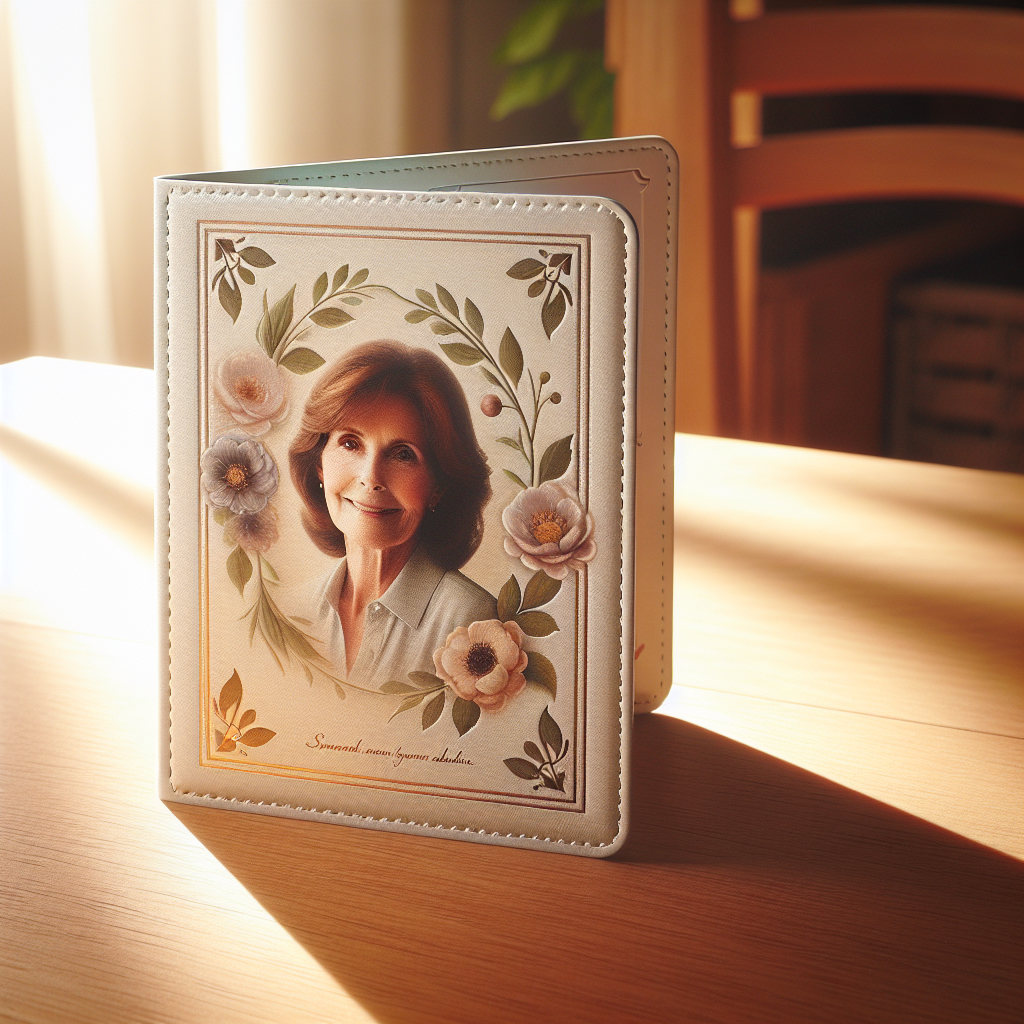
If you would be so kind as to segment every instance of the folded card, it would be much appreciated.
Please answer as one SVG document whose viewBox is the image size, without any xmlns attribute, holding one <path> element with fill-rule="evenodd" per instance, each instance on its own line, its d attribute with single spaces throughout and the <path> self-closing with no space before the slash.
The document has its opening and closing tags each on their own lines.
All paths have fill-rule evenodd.
<svg viewBox="0 0 1024 1024">
<path fill-rule="evenodd" d="M 673 154 L 662 140 L 642 139 L 157 179 L 157 366 L 163 392 L 160 520 L 164 633 L 161 792 L 163 798 L 384 829 L 603 856 L 621 846 L 627 824 L 629 743 L 635 670 L 642 707 L 654 706 L 666 690 L 671 660 L 671 453 L 675 179 Z"/>
</svg>

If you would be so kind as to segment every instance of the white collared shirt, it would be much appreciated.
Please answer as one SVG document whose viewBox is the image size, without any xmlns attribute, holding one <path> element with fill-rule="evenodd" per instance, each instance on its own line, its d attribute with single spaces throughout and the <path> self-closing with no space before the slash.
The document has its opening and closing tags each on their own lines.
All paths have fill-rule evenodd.
<svg viewBox="0 0 1024 1024">
<path fill-rule="evenodd" d="M 458 571 L 444 571 L 421 548 L 417 548 L 385 593 L 367 606 L 362 642 L 353 670 L 345 676 L 347 661 L 344 635 L 337 609 L 347 572 L 347 559 L 342 558 L 337 568 L 321 581 L 313 597 L 313 633 L 322 640 L 321 651 L 335 666 L 339 676 L 359 685 L 378 688 L 387 681 L 407 681 L 409 671 L 435 672 L 433 653 L 445 643 L 449 634 L 458 627 L 497 617 L 496 598 Z"/>
</svg>

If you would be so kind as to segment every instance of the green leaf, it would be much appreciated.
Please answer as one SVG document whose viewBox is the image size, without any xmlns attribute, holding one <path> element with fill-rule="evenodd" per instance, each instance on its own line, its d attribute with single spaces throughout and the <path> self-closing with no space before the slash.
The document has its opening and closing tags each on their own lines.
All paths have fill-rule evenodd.
<svg viewBox="0 0 1024 1024">
<path fill-rule="evenodd" d="M 557 694 L 557 678 L 555 669 L 551 661 L 545 656 L 531 650 L 528 654 L 528 663 L 523 673 L 527 681 L 543 688 L 555 699 Z"/>
<path fill-rule="evenodd" d="M 466 344 L 462 343 L 450 343 L 446 344 L 442 343 L 441 347 L 450 360 L 460 365 L 469 366 L 474 365 L 482 359 L 482 355 L 477 350 Z"/>
<path fill-rule="evenodd" d="M 461 737 L 478 723 L 480 715 L 480 707 L 474 702 L 467 701 L 457 696 L 452 704 L 452 719 Z"/>
<path fill-rule="evenodd" d="M 217 260 L 221 259 L 225 253 L 234 253 L 235 251 L 234 243 L 230 239 L 220 238 L 215 240 L 215 247 L 218 253 Z"/>
<path fill-rule="evenodd" d="M 532 780 L 540 778 L 540 772 L 534 765 L 522 758 L 512 758 L 504 759 L 504 763 L 512 773 L 525 780 Z"/>
<path fill-rule="evenodd" d="M 566 310 L 566 303 L 561 290 L 556 290 L 551 299 L 544 304 L 541 311 L 542 325 L 549 341 L 554 331 L 561 323 L 564 318 Z"/>
<path fill-rule="evenodd" d="M 295 285 L 270 309 L 270 333 L 273 340 L 275 353 L 292 322 Z"/>
<path fill-rule="evenodd" d="M 522 605 L 523 610 L 535 608 L 548 603 L 557 595 L 562 585 L 562 581 L 551 578 L 544 570 L 538 570 L 527 584 Z"/>
<path fill-rule="evenodd" d="M 523 611 L 515 617 L 515 621 L 528 636 L 535 637 L 545 637 L 558 630 L 557 624 L 552 616 L 544 611 Z"/>
<path fill-rule="evenodd" d="M 310 314 L 310 319 L 316 324 L 321 327 L 330 329 L 337 328 L 353 321 L 354 317 L 346 312 L 336 307 L 326 307 L 315 311 Z"/>
<path fill-rule="evenodd" d="M 238 725 L 239 729 L 244 729 L 255 721 L 257 716 L 255 710 L 250 709 L 245 711 L 240 720 Z"/>
<path fill-rule="evenodd" d="M 501 383 L 492 372 L 484 367 L 480 367 L 480 370 L 485 379 L 490 383 L 497 387 L 502 387 Z"/>
<path fill-rule="evenodd" d="M 446 308 L 449 313 L 458 318 L 459 314 L 459 308 L 455 299 L 451 293 L 440 284 L 436 284 L 436 290 L 441 303 Z"/>
<path fill-rule="evenodd" d="M 582 55 L 580 50 L 568 50 L 539 57 L 512 70 L 506 77 L 501 89 L 490 110 L 490 117 L 494 120 L 500 120 L 517 110 L 538 105 L 550 98 L 567 86 L 579 67 Z"/>
<path fill-rule="evenodd" d="M 246 262 L 252 266 L 259 268 L 265 268 L 275 265 L 276 261 L 272 258 L 261 248 L 253 246 L 248 246 L 238 251 L 238 255 Z"/>
<path fill-rule="evenodd" d="M 276 732 L 262 727 L 258 727 L 249 730 L 241 735 L 238 739 L 238 742 L 247 746 L 260 746 L 265 744 L 275 736 Z"/>
<path fill-rule="evenodd" d="M 264 556 L 260 555 L 261 564 L 265 573 L 274 581 L 279 581 L 279 576 L 272 565 Z M 308 620 L 297 620 L 300 621 L 304 621 L 308 624 Z"/>
<path fill-rule="evenodd" d="M 313 306 L 317 305 L 327 290 L 328 284 L 327 272 L 323 272 L 317 279 L 314 285 L 312 295 Z"/>
<path fill-rule="evenodd" d="M 356 272 L 348 283 L 348 288 L 352 289 L 356 288 L 365 282 L 369 276 L 369 270 L 365 268 Z"/>
<path fill-rule="evenodd" d="M 479 339 L 483 337 L 485 326 L 482 315 L 474 302 L 468 296 L 464 303 L 464 308 L 465 322 L 476 335 Z"/>
<path fill-rule="evenodd" d="M 586 138 L 609 138 L 605 129 L 611 130 L 614 90 L 614 75 L 604 68 L 602 54 L 594 53 L 589 58 L 570 88 L 571 111 L 574 119 Z M 596 131 L 605 133 L 599 135 L 589 134 Z"/>
<path fill-rule="evenodd" d="M 420 323 L 434 315 L 434 313 L 428 310 L 418 309 L 413 309 L 404 316 L 406 321 L 413 324 Z"/>
<path fill-rule="evenodd" d="M 571 0 L 546 0 L 546 2 L 534 3 L 518 17 L 504 37 L 493 58 L 498 65 L 516 65 L 535 58 L 549 49 L 562 25 L 568 17 L 573 5 Z"/>
<path fill-rule="evenodd" d="M 380 687 L 380 692 L 394 694 L 405 694 L 415 692 L 415 688 L 409 684 L 393 680 L 384 683 Z"/>
<path fill-rule="evenodd" d="M 499 437 L 495 439 L 497 443 L 501 443 L 518 451 L 522 452 L 522 449 L 518 441 L 509 437 Z"/>
<path fill-rule="evenodd" d="M 257 341 L 267 354 L 268 356 L 273 357 L 276 341 L 271 334 L 271 322 L 267 298 L 267 291 L 265 290 L 263 296 L 263 313 L 257 327 L 256 334 Z"/>
<path fill-rule="evenodd" d="M 363 300 L 361 297 L 354 295 L 346 295 L 340 298 L 342 302 L 348 305 L 355 306 L 361 305 Z"/>
<path fill-rule="evenodd" d="M 522 481 L 520 477 L 513 472 L 507 469 L 503 469 L 503 472 L 521 488 L 525 490 L 528 489 L 528 485 Z"/>
<path fill-rule="evenodd" d="M 255 275 L 248 268 L 241 266 L 237 266 L 236 271 L 240 278 L 248 285 L 254 285 L 256 281 Z"/>
<path fill-rule="evenodd" d="M 497 601 L 497 611 L 500 621 L 505 622 L 515 617 L 521 609 L 521 595 L 520 586 L 514 573 L 502 587 L 499 593 Z"/>
<path fill-rule="evenodd" d="M 415 293 L 420 302 L 436 311 L 438 309 L 436 300 L 432 294 L 424 289 L 419 288 L 415 289 Z"/>
<path fill-rule="evenodd" d="M 419 705 L 425 696 L 424 694 L 415 694 L 404 699 L 400 704 L 394 713 L 390 716 L 389 721 L 398 715 Z"/>
<path fill-rule="evenodd" d="M 242 303 L 241 292 L 230 286 L 226 277 L 222 277 L 218 289 L 218 297 L 221 305 L 231 318 L 233 322 L 237 322 L 237 319 L 241 311 Z"/>
<path fill-rule="evenodd" d="M 236 669 L 232 675 L 222 687 L 219 697 L 220 714 L 230 722 L 232 709 L 242 701 L 242 684 Z"/>
<path fill-rule="evenodd" d="M 432 688 L 445 685 L 443 680 L 431 673 L 419 671 L 410 671 L 407 676 L 418 686 L 425 688 Z"/>
<path fill-rule="evenodd" d="M 438 335 L 450 335 L 458 332 L 457 329 L 446 322 L 440 320 L 436 320 L 431 325 L 431 330 Z"/>
<path fill-rule="evenodd" d="M 252 576 L 253 569 L 251 561 L 248 555 L 240 546 L 236 546 L 227 558 L 227 573 L 230 580 L 236 587 L 242 596 L 245 585 Z"/>
<path fill-rule="evenodd" d="M 524 752 L 535 761 L 542 764 L 546 759 L 537 746 L 531 741 L 526 741 L 524 744 Z"/>
<path fill-rule="evenodd" d="M 440 692 L 427 703 L 424 707 L 422 715 L 422 728 L 425 730 L 434 724 L 439 718 L 444 708 L 445 702 L 445 692 Z"/>
<path fill-rule="evenodd" d="M 297 374 L 305 374 L 316 370 L 325 363 L 325 359 L 311 349 L 305 348 L 291 349 L 280 361 L 281 367 Z"/>
<path fill-rule="evenodd" d="M 543 272 L 546 269 L 545 264 L 533 258 L 527 258 L 517 262 L 506 272 L 507 276 L 517 279 L 524 280 L 532 278 Z"/>
<path fill-rule="evenodd" d="M 499 348 L 499 361 L 502 367 L 513 381 L 514 385 L 518 387 L 524 367 L 524 360 L 521 347 L 510 328 L 506 327 Z"/>
<path fill-rule="evenodd" d="M 569 435 L 552 443 L 545 451 L 541 459 L 539 479 L 540 483 L 559 478 L 565 473 L 571 463 L 573 435 Z"/>
<path fill-rule="evenodd" d="M 338 290 L 344 283 L 348 275 L 349 266 L 346 264 L 339 268 L 335 273 L 332 280 L 331 290 L 332 294 Z"/>
<path fill-rule="evenodd" d="M 563 739 L 561 730 L 550 714 L 546 706 L 539 721 L 539 732 L 541 740 L 551 751 L 551 758 L 557 758 L 562 748 Z"/>
<path fill-rule="evenodd" d="M 528 289 L 528 295 L 530 298 L 534 298 L 540 295 L 545 289 L 547 282 L 545 279 L 540 279 L 532 282 Z"/>
</svg>

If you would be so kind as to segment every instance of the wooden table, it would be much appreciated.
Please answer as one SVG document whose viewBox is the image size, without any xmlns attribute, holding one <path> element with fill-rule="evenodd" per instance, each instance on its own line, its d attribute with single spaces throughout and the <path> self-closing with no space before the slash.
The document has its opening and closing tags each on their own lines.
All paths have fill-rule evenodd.
<svg viewBox="0 0 1024 1024">
<path fill-rule="evenodd" d="M 623 853 L 606 862 L 159 803 L 155 796 L 156 709 L 150 564 L 143 522 L 150 377 L 143 372 L 31 362 L 0 368 L 0 638 L 0 1020 L 43 1022 L 570 1021 L 647 1022 L 1019 1022 L 1024 1014 L 1024 642 L 1024 478 L 697 437 L 678 438 L 675 682 L 666 707 L 637 720 L 633 831 Z M 39 384 L 62 395 L 59 414 L 29 398 Z M 83 464 L 106 453 L 105 471 Z"/>
</svg>

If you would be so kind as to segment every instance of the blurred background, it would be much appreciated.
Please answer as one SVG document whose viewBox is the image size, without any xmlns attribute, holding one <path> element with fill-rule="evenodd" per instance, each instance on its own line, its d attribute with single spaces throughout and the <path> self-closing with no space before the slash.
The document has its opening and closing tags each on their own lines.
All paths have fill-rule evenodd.
<svg viewBox="0 0 1024 1024">
<path fill-rule="evenodd" d="M 680 430 L 1019 472 L 1024 467 L 1024 56 L 1024 0 L 954 5 L 813 3 L 802 0 L 249 0 L 0 0 L 0 363 L 36 355 L 151 367 L 152 177 L 161 174 L 563 141 L 612 134 L 663 134 L 678 148 L 682 167 L 678 426 Z M 827 14 L 946 13 L 936 23 L 871 20 L 830 27 Z M 806 43 L 790 54 L 774 26 L 796 25 Z M 868 147 L 854 158 L 841 135 Z M 832 154 L 813 146 L 839 140 Z"/>
</svg>

